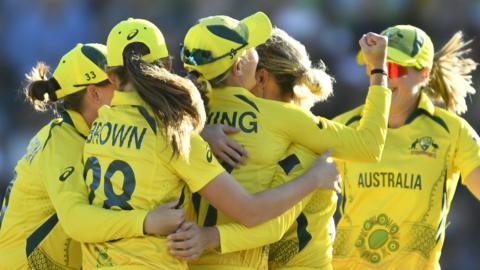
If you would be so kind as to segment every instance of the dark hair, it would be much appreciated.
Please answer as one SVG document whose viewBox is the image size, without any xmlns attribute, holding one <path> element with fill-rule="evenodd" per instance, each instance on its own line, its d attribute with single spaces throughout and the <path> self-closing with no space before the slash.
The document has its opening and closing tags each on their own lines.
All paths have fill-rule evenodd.
<svg viewBox="0 0 480 270">
<path fill-rule="evenodd" d="M 199 132 L 203 127 L 205 119 L 205 114 L 204 107 L 197 89 L 190 81 L 174 74 L 165 69 L 162 61 L 171 58 L 164 58 L 151 63 L 144 62 L 141 58 L 145 53 L 145 45 L 141 43 L 132 43 L 126 47 L 123 53 L 125 66 L 109 68 L 107 71 L 115 73 L 119 78 L 120 82 L 120 88 L 124 89 L 127 84 L 131 84 L 143 99 L 153 110 L 156 117 L 164 128 L 164 134 L 168 142 L 172 147 L 174 156 L 180 155 L 185 158 L 188 157 L 190 145 L 190 137 L 192 132 Z"/>
<path fill-rule="evenodd" d="M 26 74 L 26 81 L 25 86 L 22 91 L 26 99 L 34 108 L 37 111 L 43 112 L 49 110 L 56 110 L 57 101 L 56 90 L 61 89 L 58 83 L 53 77 L 48 79 L 49 67 L 40 61 L 31 71 L 29 74 Z M 60 100 L 64 101 L 60 104 L 66 109 L 71 109 L 76 111 L 80 110 L 81 103 L 86 91 L 83 90 L 64 97 Z"/>
</svg>

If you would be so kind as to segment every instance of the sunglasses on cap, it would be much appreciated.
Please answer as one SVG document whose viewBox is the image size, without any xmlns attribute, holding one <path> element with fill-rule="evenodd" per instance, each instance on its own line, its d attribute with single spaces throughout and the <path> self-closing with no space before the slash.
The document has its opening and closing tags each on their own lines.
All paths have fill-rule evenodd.
<svg viewBox="0 0 480 270">
<path fill-rule="evenodd" d="M 391 79 L 396 79 L 404 76 L 408 74 L 408 68 L 392 62 L 387 62 L 387 68 L 388 78 Z M 370 69 L 367 65 L 367 74 L 370 74 Z"/>
<path fill-rule="evenodd" d="M 228 56 L 232 59 L 236 54 L 240 50 L 248 45 L 248 43 L 246 43 L 237 48 L 233 49 L 226 53 L 220 56 L 216 57 L 212 57 L 212 52 L 208 50 L 198 49 L 192 49 L 191 51 L 181 44 L 181 57 L 183 62 L 190 65 L 197 66 L 203 65 L 211 63 Z"/>
<path fill-rule="evenodd" d="M 237 32 L 223 25 L 209 25 L 205 27 L 209 30 L 208 31 L 221 38 L 235 42 L 241 44 L 239 47 L 230 49 L 230 51 L 224 54 L 217 57 L 213 57 L 211 50 L 197 49 L 193 49 L 189 50 L 181 43 L 181 58 L 184 63 L 191 65 L 198 66 L 208 64 L 228 56 L 233 59 L 237 52 L 248 45 L 248 41 L 241 35 Z"/>
</svg>

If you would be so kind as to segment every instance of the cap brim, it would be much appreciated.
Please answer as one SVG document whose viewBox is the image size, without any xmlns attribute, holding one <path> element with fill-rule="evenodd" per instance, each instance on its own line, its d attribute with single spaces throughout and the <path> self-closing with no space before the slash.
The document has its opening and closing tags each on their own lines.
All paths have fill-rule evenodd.
<svg viewBox="0 0 480 270">
<path fill-rule="evenodd" d="M 266 42 L 267 39 L 270 38 L 272 31 L 272 25 L 269 18 L 264 12 L 258 12 L 254 14 L 245 18 L 240 21 L 247 26 L 249 34 L 248 41 L 248 48 L 255 47 Z"/>
<path fill-rule="evenodd" d="M 409 66 L 416 66 L 416 61 L 415 59 L 410 57 L 402 52 L 394 48 L 388 47 L 387 50 L 387 60 L 394 63 L 399 64 L 399 65 L 408 67 Z M 365 65 L 366 64 L 361 50 L 357 53 L 356 59 L 357 63 L 361 65 Z"/>
</svg>

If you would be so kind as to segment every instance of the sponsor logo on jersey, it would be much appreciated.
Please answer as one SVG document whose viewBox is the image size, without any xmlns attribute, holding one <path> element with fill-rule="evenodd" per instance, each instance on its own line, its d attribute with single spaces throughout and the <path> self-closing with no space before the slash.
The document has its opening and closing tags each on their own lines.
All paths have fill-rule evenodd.
<svg viewBox="0 0 480 270">
<path fill-rule="evenodd" d="M 439 147 L 434 141 L 432 137 L 428 136 L 423 136 L 425 137 L 418 138 L 411 144 L 410 149 L 411 150 L 411 154 L 416 155 L 424 155 L 428 157 L 435 158 L 436 158 L 436 153 Z"/>
<path fill-rule="evenodd" d="M 207 123 L 210 124 L 222 124 L 227 125 L 238 128 L 246 133 L 258 133 L 257 126 L 257 115 L 252 111 L 248 111 L 240 112 L 236 111 L 230 112 L 222 112 L 218 111 L 216 112 L 211 112 L 208 114 Z"/>
<path fill-rule="evenodd" d="M 33 159 L 38 152 L 40 150 L 41 146 L 40 140 L 36 137 L 34 137 L 30 142 L 27 148 L 26 154 L 25 154 L 23 158 L 30 163 L 31 163 Z"/>
<path fill-rule="evenodd" d="M 71 175 L 74 171 L 75 170 L 73 166 L 70 166 L 66 168 L 63 173 L 59 176 L 59 180 L 63 182 L 64 181 Z"/>
<path fill-rule="evenodd" d="M 206 158 L 209 163 L 211 163 L 213 159 L 213 155 L 209 146 L 207 144 Z"/>
</svg>

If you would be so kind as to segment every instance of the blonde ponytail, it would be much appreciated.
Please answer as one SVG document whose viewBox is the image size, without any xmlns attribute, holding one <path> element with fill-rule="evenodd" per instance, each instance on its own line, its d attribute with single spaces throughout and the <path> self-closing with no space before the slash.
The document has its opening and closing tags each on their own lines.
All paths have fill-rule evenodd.
<svg viewBox="0 0 480 270">
<path fill-rule="evenodd" d="M 334 79 L 326 73 L 326 68 L 323 62 L 313 66 L 304 45 L 290 36 L 284 31 L 278 28 L 273 28 L 271 37 L 263 44 L 257 47 L 259 58 L 258 69 L 264 68 L 273 75 L 284 94 L 292 94 L 294 103 L 306 109 L 310 109 L 316 101 L 325 101 L 333 93 L 332 86 Z"/>
<path fill-rule="evenodd" d="M 429 82 L 423 89 L 434 101 L 443 103 L 447 109 L 460 115 L 467 111 L 467 107 L 465 99 L 468 94 L 473 94 L 476 92 L 472 85 L 472 71 L 476 69 L 478 63 L 465 55 L 471 53 L 471 48 L 466 48 L 472 43 L 472 39 L 466 42 L 463 39 L 463 33 L 460 31 L 453 35 L 451 39 L 446 43 L 440 51 L 435 54 Z"/>
<path fill-rule="evenodd" d="M 310 109 L 314 104 L 315 102 L 324 101 L 333 94 L 333 83 L 334 81 L 332 77 L 326 73 L 326 68 L 323 62 L 321 62 L 316 66 L 312 66 L 305 71 L 302 75 L 295 83 L 293 88 L 294 96 L 294 103 L 306 109 Z"/>
</svg>

